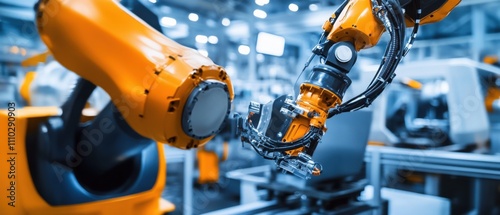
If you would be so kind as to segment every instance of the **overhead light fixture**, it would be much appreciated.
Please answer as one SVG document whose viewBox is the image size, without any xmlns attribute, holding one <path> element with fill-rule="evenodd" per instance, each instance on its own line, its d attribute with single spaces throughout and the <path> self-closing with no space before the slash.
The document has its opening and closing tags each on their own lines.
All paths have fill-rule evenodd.
<svg viewBox="0 0 500 215">
<path fill-rule="evenodd" d="M 21 49 L 17 46 L 12 46 L 9 51 L 13 54 L 18 54 L 20 50 Z"/>
<path fill-rule="evenodd" d="M 188 18 L 189 20 L 194 22 L 198 21 L 199 17 L 196 13 L 190 13 L 188 16 Z"/>
<path fill-rule="evenodd" d="M 229 26 L 231 22 L 230 19 L 226 18 L 223 18 L 221 22 L 223 26 Z"/>
<path fill-rule="evenodd" d="M 202 55 L 206 57 L 208 57 L 208 51 L 204 49 L 199 49 L 198 52 Z"/>
<path fill-rule="evenodd" d="M 178 39 L 185 38 L 189 36 L 189 28 L 188 24 L 184 23 L 179 23 L 175 26 L 175 30 L 173 30 L 165 31 L 165 33 L 169 38 L 174 39 Z"/>
<path fill-rule="evenodd" d="M 21 47 L 20 52 L 22 56 L 26 56 L 27 52 L 28 51 L 24 48 L 22 48 Z"/>
<path fill-rule="evenodd" d="M 248 55 L 250 52 L 250 47 L 246 45 L 240 45 L 238 48 L 238 52 L 243 55 Z"/>
<path fill-rule="evenodd" d="M 231 77 L 236 77 L 237 75 L 236 71 L 238 70 L 233 65 L 229 64 L 230 65 L 225 66 L 225 70 L 227 74 Z"/>
<path fill-rule="evenodd" d="M 174 10 L 172 7 L 165 6 L 167 5 L 162 5 L 160 6 L 159 7 L 159 13 L 162 14 L 169 14 L 173 13 L 173 9 Z"/>
<path fill-rule="evenodd" d="M 256 51 L 260 53 L 267 54 L 275 56 L 282 56 L 284 52 L 285 44 L 285 39 L 284 37 L 268 33 L 262 32 L 260 32 L 257 37 Z"/>
<path fill-rule="evenodd" d="M 318 6 L 315 4 L 310 4 L 309 6 L 309 10 L 313 11 L 317 11 L 318 10 Z"/>
<path fill-rule="evenodd" d="M 198 43 L 200 43 L 204 44 L 208 42 L 208 37 L 204 35 L 198 35 L 195 37 L 195 41 Z"/>
<path fill-rule="evenodd" d="M 291 3 L 291 5 L 290 3 L 288 7 L 289 9 L 289 10 L 293 12 L 297 12 L 299 8 L 297 4 Z"/>
<path fill-rule="evenodd" d="M 256 59 L 258 63 L 260 63 L 264 62 L 265 58 L 265 56 L 264 55 L 259 53 L 259 54 L 256 55 Z"/>
<path fill-rule="evenodd" d="M 263 6 L 269 3 L 269 0 L 255 0 L 255 3 L 260 6 Z"/>
<path fill-rule="evenodd" d="M 213 35 L 208 37 L 208 42 L 212 44 L 217 44 L 218 42 L 218 37 Z"/>
<path fill-rule="evenodd" d="M 157 0 L 149 0 L 149 2 L 153 3 L 157 3 Z"/>
<path fill-rule="evenodd" d="M 165 27 L 174 27 L 177 23 L 176 19 L 169 17 L 162 17 L 160 20 L 160 24 Z"/>
<path fill-rule="evenodd" d="M 255 9 L 257 10 L 254 10 L 253 14 L 255 17 L 263 19 L 267 17 L 267 13 L 264 11 L 259 9 Z"/>
<path fill-rule="evenodd" d="M 206 25 L 209 27 L 216 27 L 217 23 L 216 21 L 215 23 L 215 21 L 211 19 L 207 19 L 206 21 Z"/>
</svg>

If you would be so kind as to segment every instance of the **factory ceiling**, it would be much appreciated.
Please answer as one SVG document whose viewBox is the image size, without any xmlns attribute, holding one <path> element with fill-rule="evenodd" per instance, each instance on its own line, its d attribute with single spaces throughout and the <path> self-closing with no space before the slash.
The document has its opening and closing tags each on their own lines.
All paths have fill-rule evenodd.
<svg viewBox="0 0 500 215">
<path fill-rule="evenodd" d="M 336 10 L 336 5 L 340 4 L 341 0 L 255 0 L 216 0 L 212 1 L 198 0 L 120 0 L 122 4 L 130 9 L 138 1 L 155 13 L 160 20 L 164 17 L 170 17 L 165 21 L 174 21 L 174 25 L 164 28 L 164 32 L 170 37 L 188 45 L 194 41 L 194 37 L 199 34 L 222 36 L 224 34 L 233 41 L 240 41 L 246 39 L 249 34 L 261 31 L 287 36 L 307 33 L 320 34 L 322 23 Z M 481 30 L 486 34 L 498 34 L 500 30 L 500 0 L 462 0 L 461 6 L 453 11 L 448 18 L 439 23 L 422 27 L 419 35 L 419 39 L 427 40 L 471 36 L 473 31 Z M 36 0 L 0 0 L 0 46 L 8 47 L 14 45 L 18 45 L 36 49 L 42 47 L 41 43 L 37 38 L 34 22 L 33 6 Z M 483 16 L 484 28 L 480 28 L 472 21 L 479 15 Z M 192 14 L 196 14 L 196 22 L 192 18 Z"/>
</svg>

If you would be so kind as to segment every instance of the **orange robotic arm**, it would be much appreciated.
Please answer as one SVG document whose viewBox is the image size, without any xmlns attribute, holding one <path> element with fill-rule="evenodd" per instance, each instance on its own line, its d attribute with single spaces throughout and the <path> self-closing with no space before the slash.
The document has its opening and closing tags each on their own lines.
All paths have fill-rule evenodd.
<svg viewBox="0 0 500 215">
<path fill-rule="evenodd" d="M 419 25 L 441 21 L 461 0 L 444 0 L 436 1 L 414 0 L 346 0 L 332 16 L 327 20 L 323 26 L 324 31 L 319 42 L 312 50 L 313 54 L 306 64 L 303 71 L 307 68 L 314 57 L 318 56 L 322 59 L 321 64 L 314 67 L 305 82 L 301 84 L 298 98 L 282 97 L 266 105 L 255 103 L 250 104 L 248 119 L 243 134 L 243 141 L 248 143 L 262 156 L 268 159 L 275 160 L 279 168 L 303 178 L 308 178 L 312 175 L 319 175 L 322 169 L 321 165 L 315 162 L 312 157 L 316 147 L 326 129 L 325 124 L 327 119 L 337 114 L 356 110 L 369 106 L 391 81 L 394 77 L 394 72 L 398 64 L 411 47 L 417 32 Z M 382 34 L 387 31 L 391 38 L 376 76 L 364 92 L 346 102 L 342 102 L 343 96 L 351 81 L 347 75 L 356 61 L 358 51 L 375 46 L 378 42 Z M 404 46 L 405 28 L 414 26 L 414 30 L 406 46 Z"/>
<path fill-rule="evenodd" d="M 183 46 L 169 39 L 143 22 L 125 9 L 117 1 L 107 0 L 42 0 L 38 5 L 37 22 L 41 37 L 55 58 L 63 65 L 94 84 L 101 87 L 111 96 L 111 100 L 130 126 L 142 136 L 172 145 L 179 148 L 186 149 L 202 145 L 217 133 L 222 123 L 228 114 L 233 96 L 233 91 L 230 79 L 222 67 L 216 65 L 210 60 L 192 49 Z"/>
</svg>

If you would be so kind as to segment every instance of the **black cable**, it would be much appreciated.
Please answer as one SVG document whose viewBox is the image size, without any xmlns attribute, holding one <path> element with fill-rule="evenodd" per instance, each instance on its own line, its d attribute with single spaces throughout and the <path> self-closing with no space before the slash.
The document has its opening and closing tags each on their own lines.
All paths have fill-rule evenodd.
<svg viewBox="0 0 500 215">
<path fill-rule="evenodd" d="M 417 35 L 419 29 L 421 16 L 422 12 L 421 6 L 421 0 L 414 0 L 413 3 L 415 6 L 416 11 L 416 15 L 414 27 L 412 31 L 412 33 L 408 42 L 403 53 L 403 56 L 406 56 L 412 47 Z"/>
<path fill-rule="evenodd" d="M 402 53 L 401 50 L 403 45 L 404 39 L 404 20 L 401 8 L 394 2 L 388 1 L 387 9 L 389 13 L 388 12 L 388 17 L 394 25 L 391 34 L 391 44 L 388 46 L 390 55 L 386 59 L 388 60 L 386 72 L 384 72 L 380 75 L 383 81 L 379 82 L 377 86 L 373 88 L 368 92 L 366 97 L 375 99 L 392 80 L 396 68 L 402 57 Z M 393 8 L 396 7 L 396 10 Z"/>
<path fill-rule="evenodd" d="M 345 101 L 345 106 L 346 106 L 351 103 L 363 96 L 367 96 L 365 95 L 372 89 L 377 88 L 380 86 L 378 85 L 373 85 L 373 83 L 379 84 L 377 81 L 380 79 L 383 74 L 381 71 L 385 71 L 388 69 L 383 69 L 388 65 L 387 60 L 392 58 L 391 45 L 394 37 L 393 35 L 393 31 L 388 30 L 391 35 L 391 39 L 385 51 L 383 59 L 381 63 L 377 72 L 373 78 L 367 89 L 362 93 L 346 102 Z M 342 107 L 337 108 L 342 110 Z M 349 109 L 351 108 L 346 108 Z"/>
<path fill-rule="evenodd" d="M 269 160 L 273 160 L 276 158 L 268 156 L 264 154 L 256 148 L 256 146 L 252 144 L 250 144 L 251 146 L 254 150 L 255 151 L 262 157 L 265 159 Z"/>
<path fill-rule="evenodd" d="M 387 16 L 390 25 L 387 31 L 391 34 L 391 39 L 388 44 L 381 64 L 370 84 L 365 91 L 346 102 L 329 111 L 328 118 L 330 118 L 335 115 L 343 112 L 347 112 L 360 109 L 369 106 L 373 101 L 385 88 L 393 79 L 395 70 L 403 56 L 402 47 L 404 43 L 405 26 L 403 12 L 402 14 L 402 9 L 398 2 L 391 0 L 386 0 L 381 2 L 383 9 L 387 12 Z"/>
<path fill-rule="evenodd" d="M 321 129 L 311 126 L 308 132 L 304 136 L 297 140 L 290 142 L 285 142 L 274 140 L 266 136 L 260 136 L 258 132 L 253 126 L 252 124 L 247 121 L 247 125 L 249 129 L 250 136 L 257 136 L 262 138 L 259 146 L 255 146 L 251 140 L 246 141 L 255 149 L 257 148 L 261 148 L 269 152 L 282 152 L 299 148 L 307 145 L 312 141 L 318 141 L 322 134 Z"/>
<path fill-rule="evenodd" d="M 273 152 L 282 152 L 291 150 L 299 148 L 305 146 L 311 142 L 312 141 L 319 140 L 320 136 L 322 135 L 318 132 L 320 131 L 318 128 L 311 126 L 310 130 L 301 138 L 295 141 L 291 142 L 285 142 L 273 140 L 267 137 L 264 137 L 265 139 L 264 143 L 270 145 L 265 147 L 268 151 Z"/>
</svg>

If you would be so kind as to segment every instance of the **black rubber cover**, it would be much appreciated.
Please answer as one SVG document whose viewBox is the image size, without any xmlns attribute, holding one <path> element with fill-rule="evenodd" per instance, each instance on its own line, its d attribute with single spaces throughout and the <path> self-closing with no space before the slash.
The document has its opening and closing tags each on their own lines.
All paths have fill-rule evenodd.
<svg viewBox="0 0 500 215">
<path fill-rule="evenodd" d="M 96 116 L 94 120 L 84 125 L 80 124 L 81 111 L 95 86 L 86 80 L 80 79 L 66 103 L 62 107 L 63 115 L 46 119 L 30 119 L 26 139 L 26 146 L 31 177 L 38 193 L 49 205 L 58 206 L 85 203 L 125 196 L 146 191 L 153 187 L 158 176 L 159 160 L 159 152 L 155 142 L 140 136 L 128 126 L 117 111 L 114 105 L 110 104 Z"/>
<path fill-rule="evenodd" d="M 344 95 L 347 89 L 351 84 L 351 80 L 346 74 L 331 66 L 326 65 L 322 64 L 323 65 L 318 65 L 313 68 L 308 78 L 305 82 L 306 83 L 312 84 L 331 91 L 336 94 L 339 98 L 343 98 Z"/>
</svg>

